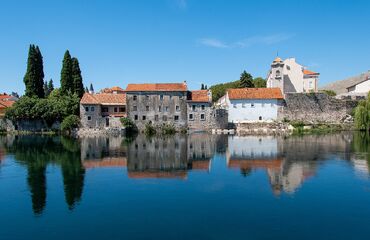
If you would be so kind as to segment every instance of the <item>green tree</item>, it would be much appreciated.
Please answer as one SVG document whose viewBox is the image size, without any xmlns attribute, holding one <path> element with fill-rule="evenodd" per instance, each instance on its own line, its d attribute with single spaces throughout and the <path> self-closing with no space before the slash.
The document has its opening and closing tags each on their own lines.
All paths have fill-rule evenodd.
<svg viewBox="0 0 370 240">
<path fill-rule="evenodd" d="M 260 77 L 258 77 L 253 80 L 253 84 L 255 88 L 266 88 L 266 80 Z"/>
<path fill-rule="evenodd" d="M 74 91 L 74 87 L 72 73 L 72 61 L 71 56 L 68 50 L 67 50 L 64 55 L 63 63 L 61 73 L 61 93 L 64 94 L 73 93 Z"/>
<path fill-rule="evenodd" d="M 358 105 L 355 109 L 355 125 L 357 129 L 365 131 L 370 131 L 370 92 L 369 92 L 366 100 L 364 100 L 360 101 Z"/>
<path fill-rule="evenodd" d="M 240 79 L 240 87 L 243 88 L 252 88 L 254 87 L 253 83 L 253 79 L 252 75 L 248 73 L 245 71 L 244 70 L 241 74 Z"/>
<path fill-rule="evenodd" d="M 47 81 L 44 81 L 44 87 L 43 85 L 44 90 L 44 94 L 46 98 L 47 97 L 49 93 L 48 86 L 48 85 Z"/>
<path fill-rule="evenodd" d="M 93 93 L 94 92 L 94 88 L 92 82 L 90 85 L 89 91 Z"/>
<path fill-rule="evenodd" d="M 24 81 L 26 89 L 25 91 L 25 95 L 29 97 L 36 97 L 43 98 L 44 96 L 44 82 L 43 77 L 44 79 L 43 64 L 42 55 L 40 50 L 38 46 L 31 44 L 29 48 L 28 58 L 27 63 L 27 68 L 26 73 L 24 77 Z"/>
<path fill-rule="evenodd" d="M 53 81 L 51 78 L 48 83 L 48 85 L 49 95 L 54 89 Z"/>
<path fill-rule="evenodd" d="M 80 98 L 82 97 L 84 93 L 84 89 L 82 77 L 81 72 L 79 65 L 78 59 L 76 58 L 72 58 L 72 76 L 74 87 L 74 93 L 76 93 Z"/>
<path fill-rule="evenodd" d="M 205 88 L 203 82 L 201 85 L 201 90 L 204 90 Z"/>
</svg>

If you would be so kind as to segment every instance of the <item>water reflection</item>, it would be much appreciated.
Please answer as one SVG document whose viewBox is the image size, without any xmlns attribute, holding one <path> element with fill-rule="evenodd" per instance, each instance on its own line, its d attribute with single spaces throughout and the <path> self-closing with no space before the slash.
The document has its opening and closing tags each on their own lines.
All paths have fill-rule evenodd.
<svg viewBox="0 0 370 240">
<path fill-rule="evenodd" d="M 369 163 L 370 141 L 369 135 L 358 133 L 353 134 L 349 133 L 319 136 L 287 137 L 262 137 L 250 136 L 246 137 L 200 134 L 180 135 L 173 137 L 148 138 L 140 135 L 131 141 L 118 137 L 90 137 L 77 140 L 61 137 L 21 136 L 0 136 L 0 168 L 7 155 L 13 155 L 16 163 L 27 168 L 27 182 L 32 202 L 32 207 L 35 214 L 42 214 L 47 203 L 47 170 L 49 166 L 58 166 L 62 174 L 65 198 L 68 208 L 72 210 L 81 200 L 84 187 L 85 176 L 91 168 L 121 168 L 132 179 L 188 179 L 190 171 L 199 172 L 205 176 L 212 173 L 212 162 L 216 154 L 225 160 L 225 171 L 234 172 L 236 168 L 242 176 L 247 177 L 260 170 L 264 171 L 274 194 L 293 193 L 309 178 L 316 175 L 321 166 L 326 160 L 335 158 L 348 161 L 354 168 L 358 172 L 369 174 Z"/>
</svg>

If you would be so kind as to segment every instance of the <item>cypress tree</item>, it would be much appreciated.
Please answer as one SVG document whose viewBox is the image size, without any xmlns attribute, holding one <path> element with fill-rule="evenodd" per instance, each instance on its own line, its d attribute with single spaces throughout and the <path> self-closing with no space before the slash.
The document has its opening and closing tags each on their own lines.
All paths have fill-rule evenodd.
<svg viewBox="0 0 370 240">
<path fill-rule="evenodd" d="M 49 94 L 54 90 L 53 80 L 51 79 L 50 79 L 48 84 L 48 88 Z"/>
<path fill-rule="evenodd" d="M 37 97 L 41 98 L 44 97 L 44 86 L 43 88 L 44 83 L 43 79 L 44 77 L 42 56 L 40 51 L 39 48 L 32 44 L 31 44 L 29 48 L 28 58 L 27 63 L 27 69 L 26 73 L 24 77 L 24 81 L 26 89 L 25 91 L 25 95 L 29 97 Z"/>
<path fill-rule="evenodd" d="M 88 94 L 89 90 L 87 86 L 85 88 L 85 92 L 87 92 Z"/>
<path fill-rule="evenodd" d="M 44 91 L 44 95 L 46 98 L 49 94 L 48 84 L 47 81 L 44 81 L 44 86 L 43 84 Z"/>
<path fill-rule="evenodd" d="M 91 82 L 89 91 L 93 93 L 94 91 L 94 89 L 92 84 Z"/>
<path fill-rule="evenodd" d="M 84 88 L 82 79 L 81 72 L 79 65 L 78 59 L 76 58 L 72 58 L 72 76 L 74 87 L 74 93 L 76 93 L 80 98 L 82 97 L 84 92 Z"/>
<path fill-rule="evenodd" d="M 61 73 L 61 93 L 64 94 L 73 93 L 74 91 L 73 81 L 72 74 L 72 63 L 71 56 L 68 50 L 67 50 L 64 55 L 63 63 Z"/>
</svg>

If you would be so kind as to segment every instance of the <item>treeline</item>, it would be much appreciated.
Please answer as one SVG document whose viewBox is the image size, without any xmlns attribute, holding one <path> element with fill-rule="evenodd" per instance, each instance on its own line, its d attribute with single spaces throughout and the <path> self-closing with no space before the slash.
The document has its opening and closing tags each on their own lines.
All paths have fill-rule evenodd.
<svg viewBox="0 0 370 240">
<path fill-rule="evenodd" d="M 245 71 L 244 70 L 241 74 L 240 79 L 235 81 L 219 84 L 214 85 L 209 88 L 212 90 L 212 98 L 213 102 L 215 102 L 220 98 L 226 94 L 227 89 L 236 88 L 265 88 L 266 86 L 266 80 L 260 77 L 254 78 L 253 78 L 251 74 Z"/>
<path fill-rule="evenodd" d="M 85 91 L 78 59 L 74 57 L 72 58 L 68 50 L 65 52 L 62 66 L 60 82 L 60 89 L 54 89 L 54 84 L 52 78 L 48 82 L 44 81 L 43 58 L 40 50 L 38 46 L 32 44 L 29 48 L 27 64 L 27 69 L 24 77 L 25 89 L 25 95 L 21 97 L 11 108 L 7 109 L 6 117 L 13 120 L 44 120 L 50 124 L 56 121 L 61 121 L 69 115 L 79 115 L 79 101 Z"/>
</svg>

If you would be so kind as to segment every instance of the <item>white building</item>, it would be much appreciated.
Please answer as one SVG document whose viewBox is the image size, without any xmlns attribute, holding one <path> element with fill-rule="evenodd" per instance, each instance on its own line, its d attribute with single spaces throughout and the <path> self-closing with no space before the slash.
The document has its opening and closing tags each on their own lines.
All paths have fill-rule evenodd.
<svg viewBox="0 0 370 240">
<path fill-rule="evenodd" d="M 281 104 L 281 100 L 284 98 L 279 88 L 242 88 L 240 89 L 229 89 L 224 97 L 219 100 L 219 105 L 224 108 L 228 109 L 228 122 L 237 123 L 245 122 L 272 121 L 277 119 L 278 109 Z"/>
<path fill-rule="evenodd" d="M 299 93 L 304 92 L 317 92 L 318 81 L 319 77 L 319 73 L 308 70 L 304 67 L 296 62 L 295 58 L 289 58 L 283 61 L 281 58 L 277 57 L 273 62 L 270 70 L 267 77 L 267 88 L 280 88 L 283 94 L 295 92 Z"/>
<path fill-rule="evenodd" d="M 367 78 L 360 82 L 356 83 L 353 85 L 349 87 L 347 87 L 348 93 L 368 93 L 370 90 L 370 76 L 367 76 Z"/>
</svg>

